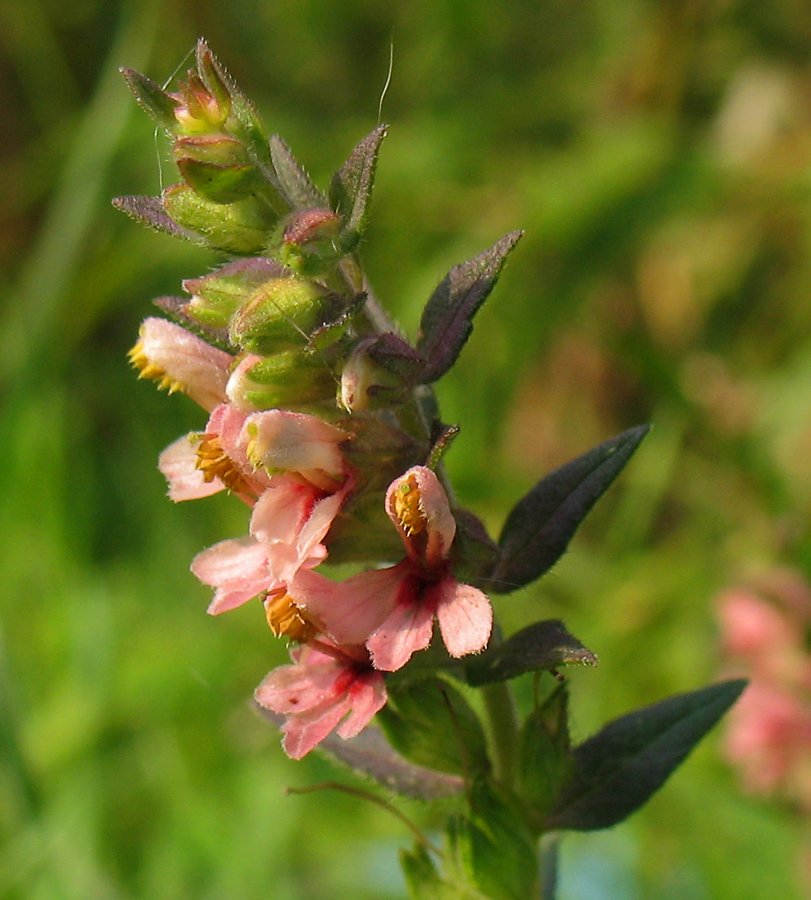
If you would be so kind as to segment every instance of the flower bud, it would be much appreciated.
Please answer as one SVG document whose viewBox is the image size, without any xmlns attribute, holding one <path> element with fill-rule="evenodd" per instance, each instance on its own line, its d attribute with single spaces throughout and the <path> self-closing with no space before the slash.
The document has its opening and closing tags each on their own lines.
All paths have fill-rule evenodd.
<svg viewBox="0 0 811 900">
<path fill-rule="evenodd" d="M 281 259 L 286 266 L 300 274 L 312 276 L 323 273 L 339 259 L 343 254 L 338 245 L 342 221 L 338 214 L 328 209 L 311 209 L 294 213 L 285 220 L 282 231 Z"/>
<path fill-rule="evenodd" d="M 403 340 L 393 333 L 390 333 L 361 340 L 353 350 L 342 371 L 339 403 L 348 411 L 359 412 L 385 405 L 391 405 L 402 401 L 413 383 L 411 375 L 423 362 L 422 357 Z"/>
<path fill-rule="evenodd" d="M 233 357 L 207 343 L 178 325 L 156 317 L 149 317 L 141 325 L 139 340 L 129 354 L 130 361 L 140 372 L 139 377 L 157 379 L 160 388 L 173 392 L 179 389 L 208 411 L 226 400 L 226 386 Z"/>
<path fill-rule="evenodd" d="M 180 83 L 178 92 L 168 94 L 177 102 L 174 112 L 178 127 L 178 133 L 184 135 L 215 134 L 220 132 L 231 111 L 231 100 L 226 92 L 220 91 L 216 95 L 206 87 L 199 75 L 193 71 L 188 71 L 188 81 Z"/>
<path fill-rule="evenodd" d="M 311 335 L 338 317 L 344 304 L 343 300 L 311 281 L 292 277 L 282 277 L 269 280 L 257 290 L 232 319 L 230 327 L 231 342 L 250 352 L 268 356 L 285 350 L 298 349 L 307 344 Z"/>
<path fill-rule="evenodd" d="M 349 439 L 346 433 L 314 416 L 277 409 L 271 410 L 255 413 L 247 418 L 243 427 L 243 433 L 247 438 L 247 457 L 256 468 L 262 468 L 270 474 L 285 472 L 296 472 L 323 490 L 334 491 L 345 478 L 345 462 L 338 445 Z"/>
<path fill-rule="evenodd" d="M 203 326 L 217 328 L 227 328 L 232 316 L 262 284 L 270 278 L 282 274 L 281 265 L 265 257 L 255 257 L 231 263 L 207 276 L 183 281 L 183 288 L 191 295 L 191 300 L 183 306 L 183 312 Z"/>
<path fill-rule="evenodd" d="M 318 353 L 294 351 L 286 351 L 265 358 L 249 353 L 233 370 L 226 389 L 231 402 L 240 409 L 250 412 L 276 408 L 292 408 L 311 407 L 335 398 L 335 376 L 323 356 Z"/>
<path fill-rule="evenodd" d="M 165 189 L 162 195 L 162 205 L 169 216 L 178 224 L 199 234 L 211 248 L 228 253 L 243 255 L 258 255 L 264 251 L 275 224 L 275 216 L 265 203 L 253 196 L 230 203 L 218 203 L 200 196 L 187 184 L 178 184 Z"/>
<path fill-rule="evenodd" d="M 217 134 L 207 134 L 183 137 L 177 140 L 173 148 L 173 156 L 186 183 L 199 195 L 218 203 L 228 203 L 245 198 L 259 190 L 264 183 L 260 172 L 251 160 L 245 147 L 240 141 L 228 136 Z"/>
</svg>

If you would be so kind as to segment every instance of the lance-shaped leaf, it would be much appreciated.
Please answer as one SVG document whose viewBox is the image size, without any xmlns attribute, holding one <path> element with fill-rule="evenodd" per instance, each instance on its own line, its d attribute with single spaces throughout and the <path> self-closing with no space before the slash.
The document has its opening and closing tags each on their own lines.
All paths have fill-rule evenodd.
<svg viewBox="0 0 811 900">
<path fill-rule="evenodd" d="M 433 861 L 424 847 L 418 844 L 413 851 L 400 850 L 400 861 L 409 891 L 409 897 L 414 900 L 463 900 L 464 896 L 457 887 L 442 879 Z"/>
<path fill-rule="evenodd" d="M 144 196 L 126 196 L 113 199 L 112 205 L 140 223 L 148 226 L 159 232 L 166 233 L 179 238 L 201 244 L 205 243 L 202 237 L 194 232 L 180 225 L 168 215 L 163 206 L 161 198 Z"/>
<path fill-rule="evenodd" d="M 160 86 L 144 75 L 130 68 L 120 67 L 120 71 L 139 105 L 164 128 L 173 131 L 177 125 L 174 111 L 177 104 Z"/>
<path fill-rule="evenodd" d="M 433 293 L 423 312 L 417 349 L 427 361 L 420 375 L 420 381 L 427 384 L 437 380 L 453 365 L 471 333 L 473 317 L 493 289 L 508 255 L 523 234 L 517 230 L 505 236 L 489 249 L 474 258 L 452 268 Z"/>
<path fill-rule="evenodd" d="M 438 772 L 410 763 L 396 752 L 386 740 L 380 730 L 372 726 L 365 729 L 353 739 L 344 740 L 333 733 L 322 741 L 315 750 L 332 757 L 355 772 L 367 776 L 390 790 L 403 796 L 424 800 L 432 800 L 460 794 L 464 791 L 464 780 L 459 776 Z M 254 704 L 255 708 L 260 715 L 279 727 L 283 725 L 285 717 Z"/>
<path fill-rule="evenodd" d="M 735 701 L 747 684 L 741 679 L 718 683 L 694 692 L 678 695 L 626 715 L 608 724 L 602 731 L 573 750 L 574 773 L 559 795 L 555 810 L 546 823 L 548 829 L 596 830 L 609 827 L 623 820 L 647 801 Z"/>
<path fill-rule="evenodd" d="M 518 755 L 519 791 L 527 809 L 528 822 L 533 831 L 538 834 L 543 832 L 546 819 L 553 808 L 562 784 L 569 780 L 572 767 L 568 726 L 568 694 L 564 687 L 560 686 L 541 706 L 536 707 L 527 717 L 522 728 Z"/>
<path fill-rule="evenodd" d="M 485 586 L 485 576 L 491 571 L 498 558 L 498 548 L 488 533 L 483 523 L 472 512 L 455 506 L 453 512 L 456 523 L 456 532 L 451 549 L 451 567 L 458 580 L 479 587 Z"/>
<path fill-rule="evenodd" d="M 442 678 L 425 678 L 403 683 L 390 680 L 387 684 L 389 698 L 386 706 L 379 711 L 377 719 L 390 742 L 398 752 L 414 763 L 444 772 L 462 775 L 488 771 L 489 765 L 485 736 L 480 721 L 462 694 Z"/>
<path fill-rule="evenodd" d="M 470 793 L 470 815 L 452 818 L 448 832 L 448 855 L 450 865 L 463 876 L 463 883 L 476 888 L 478 892 L 461 895 L 492 900 L 521 900 L 537 896 L 537 857 L 533 838 L 526 826 L 513 798 L 500 795 L 495 787 L 482 779 L 475 779 Z"/>
<path fill-rule="evenodd" d="M 289 147 L 277 134 L 270 138 L 270 149 L 273 166 L 277 175 L 283 195 L 291 207 L 295 210 L 302 210 L 326 207 L 327 201 L 323 194 L 313 183 L 305 170 L 294 157 Z"/>
<path fill-rule="evenodd" d="M 341 245 L 344 252 L 350 252 L 362 235 L 366 227 L 371 196 L 380 146 L 387 132 L 387 126 L 382 125 L 365 137 L 355 148 L 342 168 L 334 175 L 330 188 L 330 203 L 333 209 L 344 218 L 344 226 L 341 235 Z"/>
<path fill-rule="evenodd" d="M 608 440 L 581 456 L 557 469 L 543 479 L 517 503 L 507 518 L 499 540 L 500 560 L 491 574 L 489 590 L 500 593 L 508 593 L 533 581 L 546 572 L 561 557 L 578 527 L 598 499 L 616 478 L 648 431 L 650 426 L 637 426 Z"/>
<path fill-rule="evenodd" d="M 466 665 L 467 683 L 476 686 L 511 679 L 527 672 L 543 669 L 553 669 L 566 664 L 597 665 L 597 657 L 576 638 L 570 634 L 561 620 L 546 620 L 531 625 L 515 633 L 505 642 L 470 660 Z"/>
</svg>

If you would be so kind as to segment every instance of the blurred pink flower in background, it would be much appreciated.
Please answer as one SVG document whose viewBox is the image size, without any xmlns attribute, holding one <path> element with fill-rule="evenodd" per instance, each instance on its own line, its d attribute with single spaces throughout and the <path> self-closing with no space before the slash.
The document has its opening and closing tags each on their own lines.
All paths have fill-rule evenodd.
<svg viewBox="0 0 811 900">
<path fill-rule="evenodd" d="M 721 643 L 727 669 L 750 678 L 750 684 L 729 714 L 725 746 L 726 756 L 739 770 L 746 788 L 754 793 L 781 795 L 811 812 L 811 656 L 806 637 L 811 625 L 811 588 L 800 574 L 787 569 L 773 569 L 747 586 L 725 590 L 716 600 L 721 631 Z"/>
</svg>

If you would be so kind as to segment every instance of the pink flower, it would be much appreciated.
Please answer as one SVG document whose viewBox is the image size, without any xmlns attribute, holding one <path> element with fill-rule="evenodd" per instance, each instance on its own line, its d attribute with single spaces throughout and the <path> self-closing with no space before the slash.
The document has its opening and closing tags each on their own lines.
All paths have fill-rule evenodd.
<svg viewBox="0 0 811 900">
<path fill-rule="evenodd" d="M 752 592 L 744 589 L 734 589 L 726 592 L 719 599 L 719 616 L 725 650 L 732 655 L 744 658 L 756 665 L 773 653 L 782 653 L 796 645 L 796 635 L 786 619 L 775 607 Z"/>
<path fill-rule="evenodd" d="M 247 416 L 229 404 L 221 404 L 213 410 L 203 433 L 186 435 L 167 447 L 160 455 L 159 467 L 169 483 L 169 497 L 176 502 L 201 498 L 228 489 L 252 505 L 263 490 L 270 486 L 270 477 L 263 471 L 257 471 L 246 455 L 248 438 L 243 431 Z"/>
<path fill-rule="evenodd" d="M 274 409 L 249 415 L 229 404 L 221 404 L 214 409 L 203 433 L 186 435 L 166 448 L 159 459 L 159 467 L 169 483 L 169 497 L 176 501 L 202 498 L 227 488 L 252 504 L 261 493 L 272 485 L 274 473 L 296 473 L 323 492 L 331 493 L 340 488 L 347 476 L 347 467 L 339 446 L 349 438 L 346 433 L 314 416 Z"/>
<path fill-rule="evenodd" d="M 142 323 L 138 341 L 129 354 L 130 361 L 139 371 L 139 377 L 157 379 L 160 387 L 172 392 L 179 390 L 185 393 L 207 411 L 227 400 L 226 390 L 230 369 L 235 357 L 214 347 L 180 326 L 161 318 L 149 317 Z"/>
<path fill-rule="evenodd" d="M 332 494 L 326 494 L 307 481 L 292 475 L 280 475 L 272 477 L 272 484 L 262 494 L 253 509 L 249 537 L 223 541 L 197 555 L 191 565 L 192 572 L 204 583 L 216 588 L 214 597 L 208 609 L 209 614 L 218 614 L 234 608 L 255 597 L 292 583 L 300 569 L 309 569 L 319 564 L 328 554 L 323 541 L 351 486 L 349 478 L 340 490 Z"/>
<path fill-rule="evenodd" d="M 297 473 L 323 490 L 335 490 L 346 478 L 346 463 L 338 446 L 350 438 L 346 432 L 311 415 L 276 409 L 253 413 L 246 418 L 243 430 L 247 455 L 254 467 L 263 469 L 268 473 L 293 471 Z"/>
<path fill-rule="evenodd" d="M 331 591 L 317 591 L 304 597 L 302 602 L 309 616 L 317 622 L 340 644 L 366 644 L 376 668 L 388 671 L 400 669 L 416 651 L 423 649 L 430 643 L 435 617 L 448 652 L 455 657 L 481 651 L 488 642 L 492 626 L 492 609 L 486 595 L 475 587 L 457 582 L 450 569 L 448 558 L 456 527 L 445 492 L 435 474 L 425 467 L 414 467 L 392 483 L 387 491 L 386 510 L 402 536 L 408 556 L 395 566 L 362 573 L 335 585 Z"/>
<path fill-rule="evenodd" d="M 804 646 L 805 623 L 798 618 L 791 609 L 778 606 L 751 590 L 736 587 L 725 592 L 717 600 L 723 647 L 728 656 L 746 662 L 753 676 L 785 683 L 811 682 L 811 663 Z"/>
<path fill-rule="evenodd" d="M 744 692 L 730 714 L 726 743 L 727 754 L 730 760 L 740 767 L 747 787 L 754 792 L 767 793 L 789 786 L 811 748 L 811 707 L 802 702 L 786 688 L 754 680 Z"/>
<path fill-rule="evenodd" d="M 339 647 L 327 641 L 320 641 L 291 650 L 293 665 L 283 666 L 271 672 L 256 689 L 255 698 L 260 705 L 287 718 L 283 728 L 283 747 L 290 758 L 301 759 L 334 730 L 344 739 L 356 736 L 385 704 L 387 698 L 383 675 L 372 667 L 368 654 L 362 647 Z"/>
</svg>

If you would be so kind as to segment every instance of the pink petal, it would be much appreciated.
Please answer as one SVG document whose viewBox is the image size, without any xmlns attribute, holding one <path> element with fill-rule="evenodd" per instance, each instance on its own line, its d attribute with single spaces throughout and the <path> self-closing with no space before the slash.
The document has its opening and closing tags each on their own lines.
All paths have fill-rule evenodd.
<svg viewBox="0 0 811 900">
<path fill-rule="evenodd" d="M 431 604 L 426 603 L 420 598 L 415 602 L 400 602 L 382 624 L 367 641 L 366 645 L 372 655 L 373 662 L 376 668 L 386 671 L 395 671 L 407 663 L 413 653 L 426 648 L 430 643 L 433 627 L 433 610 Z"/>
<path fill-rule="evenodd" d="M 386 704 L 387 696 L 384 679 L 380 673 L 369 673 L 358 677 L 350 689 L 350 695 L 352 707 L 350 714 L 340 725 L 337 729 L 337 734 L 344 739 L 352 738 L 358 734 L 366 727 L 377 712 Z"/>
<path fill-rule="evenodd" d="M 205 409 L 209 410 L 226 400 L 226 387 L 229 369 L 234 357 L 214 347 L 177 324 L 155 317 L 149 317 L 142 323 L 140 334 L 140 341 L 144 354 L 150 365 L 162 370 L 173 383 Z"/>
<path fill-rule="evenodd" d="M 168 496 L 175 502 L 201 498 L 212 495 L 224 489 L 223 483 L 216 478 L 207 483 L 204 479 L 202 471 L 196 467 L 197 461 L 196 444 L 200 442 L 193 433 L 182 437 L 165 448 L 159 458 L 159 468 L 169 484 Z"/>
<path fill-rule="evenodd" d="M 407 580 L 410 568 L 400 563 L 398 566 L 364 572 L 334 584 L 333 590 L 310 594 L 303 601 L 304 608 L 317 620 L 323 624 L 329 634 L 340 644 L 363 644 L 372 633 L 391 613 L 397 604 L 404 589 L 408 590 Z"/>
<path fill-rule="evenodd" d="M 436 597 L 436 612 L 443 641 L 450 655 L 456 658 L 483 650 L 489 639 L 492 628 L 493 615 L 490 601 L 484 593 L 472 586 L 456 582 L 452 576 L 448 576 L 430 588 Z"/>
<path fill-rule="evenodd" d="M 277 582 L 290 582 L 300 568 L 315 566 L 327 556 L 327 548 L 320 542 L 327 533 L 344 495 L 334 495 L 321 499 L 319 491 L 296 478 L 284 475 L 275 477 L 280 480 L 263 492 L 255 506 L 251 521 L 251 533 L 267 547 L 269 568 Z"/>
<path fill-rule="evenodd" d="M 336 698 L 335 687 L 336 679 L 344 669 L 336 660 L 330 660 L 326 663 L 315 665 L 290 665 L 281 667 L 269 673 L 256 690 L 254 696 L 259 704 L 279 714 L 297 714 L 318 707 L 328 700 L 332 703 Z"/>
<path fill-rule="evenodd" d="M 290 758 L 298 760 L 302 758 L 330 734 L 349 710 L 350 702 L 349 697 L 344 697 L 337 703 L 316 708 L 304 714 L 290 716 L 283 728 L 284 735 L 283 744 L 285 751 Z"/>
<path fill-rule="evenodd" d="M 202 583 L 217 587 L 214 598 L 208 609 L 209 613 L 214 615 L 233 609 L 272 587 L 274 583 L 267 569 L 267 549 L 250 538 L 223 541 L 197 555 L 191 565 L 191 570 Z"/>
<path fill-rule="evenodd" d="M 290 476 L 282 476 L 262 493 L 253 510 L 250 529 L 253 536 L 259 541 L 265 544 L 281 543 L 286 544 L 295 543 L 320 493 L 313 488 Z"/>
<path fill-rule="evenodd" d="M 222 404 L 213 410 L 206 427 L 206 432 L 217 434 L 223 450 L 241 471 L 246 474 L 252 473 L 253 469 L 247 457 L 245 445 L 241 440 L 242 429 L 246 417 L 244 413 L 230 404 Z"/>
<path fill-rule="evenodd" d="M 430 570 L 438 569 L 447 557 L 456 532 L 456 524 L 444 489 L 435 473 L 426 467 L 414 466 L 390 484 L 386 496 L 386 511 L 400 532 L 410 557 Z M 408 487 L 415 493 L 419 516 L 424 521 L 422 530 L 412 533 L 408 522 L 403 519 L 398 508 L 403 489 Z M 421 536 L 415 540 L 414 533 Z"/>
<path fill-rule="evenodd" d="M 342 454 L 337 445 L 347 440 L 348 434 L 312 415 L 277 409 L 273 409 L 251 414 L 245 421 L 242 438 L 249 448 L 252 462 L 270 472 L 277 471 L 297 472 L 324 490 L 332 489 L 343 480 L 345 466 Z"/>
<path fill-rule="evenodd" d="M 317 501 L 313 506 L 299 533 L 295 544 L 296 556 L 295 568 L 316 564 L 326 557 L 327 549 L 322 543 L 342 505 L 347 492 L 343 490 Z M 280 580 L 289 580 L 291 573 L 284 571 L 279 571 Z"/>
</svg>

